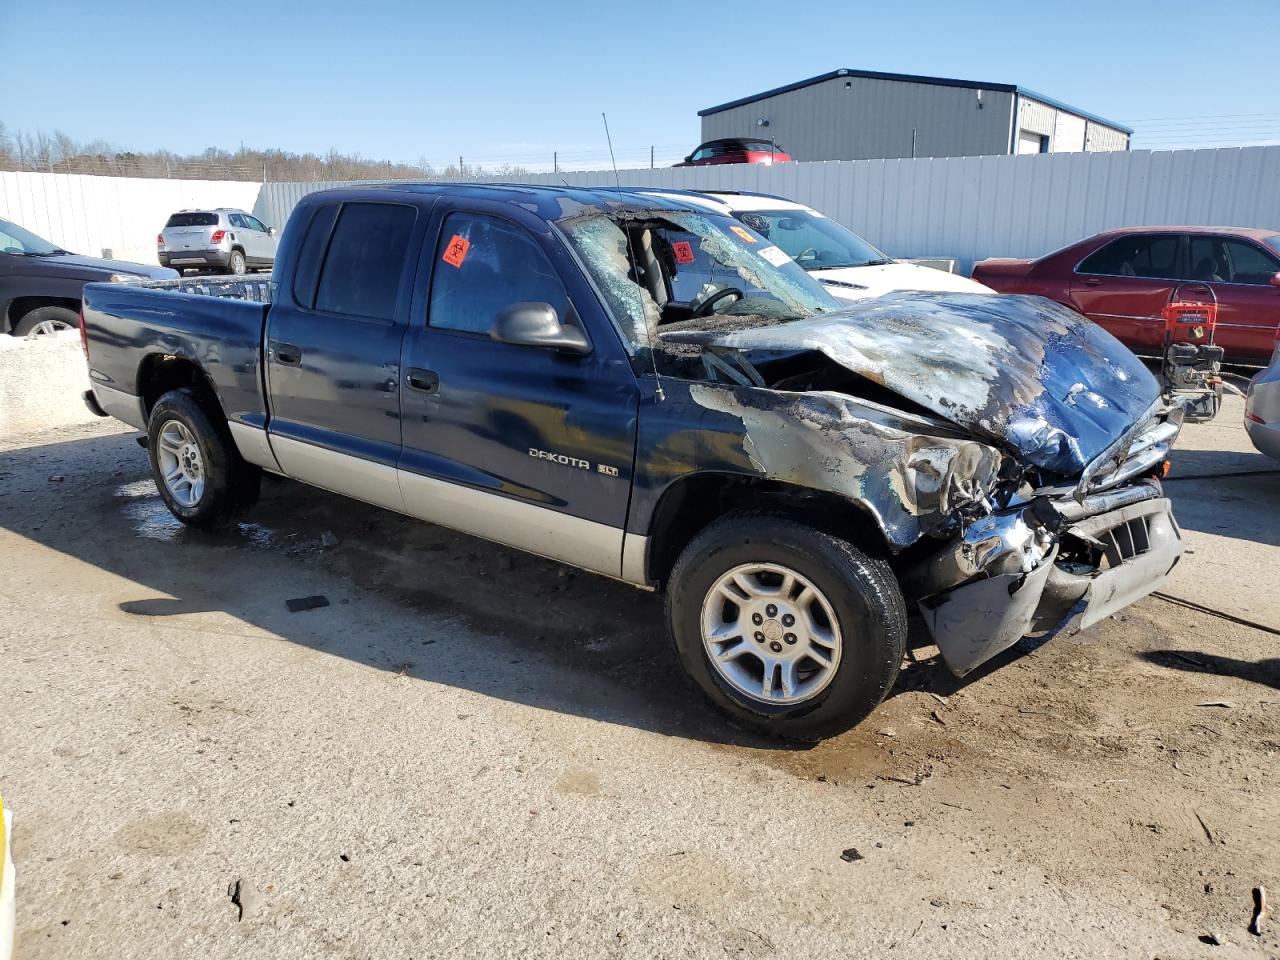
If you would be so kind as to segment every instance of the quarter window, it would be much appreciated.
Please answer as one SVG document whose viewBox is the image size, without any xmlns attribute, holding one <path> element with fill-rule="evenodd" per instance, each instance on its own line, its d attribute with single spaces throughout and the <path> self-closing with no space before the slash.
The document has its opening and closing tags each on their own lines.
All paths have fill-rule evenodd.
<svg viewBox="0 0 1280 960">
<path fill-rule="evenodd" d="M 560 278 L 544 252 L 523 228 L 502 219 L 478 214 L 454 213 L 445 220 L 435 261 L 429 305 L 428 324 L 437 328 L 487 335 L 496 316 L 504 308 L 518 302 L 541 302 L 550 304 L 563 322 L 569 314 L 569 299 Z"/>
<path fill-rule="evenodd" d="M 1079 268 L 1079 273 L 1163 279 L 1179 279 L 1178 260 L 1179 238 L 1177 234 L 1122 236 L 1101 248 L 1083 261 Z"/>
<path fill-rule="evenodd" d="M 328 247 L 316 292 L 315 309 L 327 312 L 388 321 L 394 319 L 409 240 L 416 217 L 416 209 L 407 205 L 382 203 L 347 203 L 342 206 Z"/>
</svg>

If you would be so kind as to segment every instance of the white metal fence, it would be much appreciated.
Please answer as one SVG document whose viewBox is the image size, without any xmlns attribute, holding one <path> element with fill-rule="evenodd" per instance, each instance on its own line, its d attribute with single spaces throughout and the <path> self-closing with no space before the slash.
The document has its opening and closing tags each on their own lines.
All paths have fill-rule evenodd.
<svg viewBox="0 0 1280 960">
<path fill-rule="evenodd" d="M 859 233 L 895 257 L 955 257 L 966 272 L 975 260 L 995 256 L 1037 256 L 1103 229 L 1117 226 L 1174 223 L 1280 228 L 1280 146 L 1223 149 L 1060 154 L 942 159 L 877 160 L 625 170 L 618 174 L 623 184 L 674 188 L 746 190 L 777 194 L 809 204 Z M 154 236 L 170 211 L 183 206 L 242 206 L 271 225 L 282 226 L 296 202 L 307 192 L 340 184 L 135 180 L 28 173 L 0 173 L 0 217 L 14 220 L 68 248 L 94 254 L 105 248 L 154 250 Z M 528 183 L 613 186 L 612 171 L 532 175 Z"/>
<path fill-rule="evenodd" d="M 147 179 L 22 172 L 0 172 L 0 219 L 9 220 L 66 249 L 89 256 L 110 256 L 120 259 L 156 264 L 156 238 L 170 214 L 182 208 L 227 206 L 251 209 L 256 202 L 263 184 L 255 182 Z"/>
</svg>

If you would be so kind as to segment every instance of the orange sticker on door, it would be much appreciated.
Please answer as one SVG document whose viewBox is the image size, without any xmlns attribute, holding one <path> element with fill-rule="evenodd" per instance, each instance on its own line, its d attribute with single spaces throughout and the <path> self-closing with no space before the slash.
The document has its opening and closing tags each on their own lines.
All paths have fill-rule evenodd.
<svg viewBox="0 0 1280 960">
<path fill-rule="evenodd" d="M 684 241 L 676 241 L 672 243 L 672 249 L 675 259 L 678 264 L 686 264 L 693 263 L 695 259 L 693 251 L 690 242 Z"/>
<path fill-rule="evenodd" d="M 456 268 L 461 266 L 469 250 L 470 241 L 458 234 L 454 234 L 448 243 L 441 259 Z"/>
<path fill-rule="evenodd" d="M 756 238 L 746 229 L 737 225 L 731 225 L 730 230 L 746 243 L 753 244 L 757 242 Z"/>
</svg>

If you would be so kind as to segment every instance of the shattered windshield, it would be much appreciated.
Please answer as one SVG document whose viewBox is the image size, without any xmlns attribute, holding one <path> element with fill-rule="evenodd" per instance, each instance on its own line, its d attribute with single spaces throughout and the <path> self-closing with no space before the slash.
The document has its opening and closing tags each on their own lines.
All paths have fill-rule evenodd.
<svg viewBox="0 0 1280 960">
<path fill-rule="evenodd" d="M 838 309 L 840 304 L 791 260 L 788 254 L 728 216 L 688 212 L 656 211 L 611 216 L 602 214 L 577 218 L 559 224 L 604 296 L 633 352 L 651 343 L 654 334 L 664 330 L 722 326 L 733 318 L 742 326 L 787 322 Z"/>
<path fill-rule="evenodd" d="M 880 251 L 848 229 L 815 212 L 799 209 L 789 210 L 763 210 L 737 213 L 740 220 L 783 250 L 806 270 L 816 270 L 877 265 L 893 262 Z"/>
</svg>

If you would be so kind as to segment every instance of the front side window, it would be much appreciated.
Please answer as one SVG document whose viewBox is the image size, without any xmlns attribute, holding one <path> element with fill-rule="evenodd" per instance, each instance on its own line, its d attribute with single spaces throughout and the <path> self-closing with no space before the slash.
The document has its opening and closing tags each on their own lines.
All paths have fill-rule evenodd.
<svg viewBox="0 0 1280 960">
<path fill-rule="evenodd" d="M 1280 271 L 1280 263 L 1261 248 L 1244 241 L 1192 235 L 1190 241 L 1191 279 L 1206 281 L 1259 285 L 1267 285 L 1274 274 Z"/>
<path fill-rule="evenodd" d="M 248 228 L 260 232 L 266 233 L 267 229 L 261 221 L 254 217 L 245 214 L 243 218 Z"/>
<path fill-rule="evenodd" d="M 1164 279 L 1180 279 L 1178 257 L 1180 238 L 1175 234 L 1125 236 L 1115 239 L 1085 259 L 1079 267 L 1079 273 L 1113 276 Z"/>
<path fill-rule="evenodd" d="M 557 272 L 541 248 L 527 231 L 512 222 L 483 214 L 453 213 L 445 219 L 435 260 L 428 312 L 428 325 L 435 328 L 487 335 L 500 311 L 516 302 L 550 303 L 563 323 L 570 314 L 569 298 Z"/>
<path fill-rule="evenodd" d="M 665 211 L 629 211 L 623 218 L 602 214 L 579 217 L 559 224 L 590 273 L 633 352 L 648 345 L 659 329 L 678 329 L 723 323 L 726 317 L 740 318 L 739 325 L 784 322 L 838 309 L 838 303 L 779 248 L 726 215 Z"/>
<path fill-rule="evenodd" d="M 398 204 L 357 202 L 342 204 L 321 270 L 315 298 L 315 310 L 366 318 L 390 321 L 395 317 L 401 277 L 416 216 L 415 207 Z"/>
<path fill-rule="evenodd" d="M 736 212 L 737 218 L 775 244 L 806 270 L 811 270 L 878 265 L 892 262 L 889 258 L 853 232 L 829 219 L 804 210 Z"/>
</svg>

